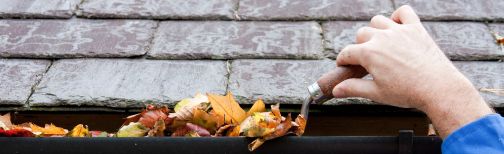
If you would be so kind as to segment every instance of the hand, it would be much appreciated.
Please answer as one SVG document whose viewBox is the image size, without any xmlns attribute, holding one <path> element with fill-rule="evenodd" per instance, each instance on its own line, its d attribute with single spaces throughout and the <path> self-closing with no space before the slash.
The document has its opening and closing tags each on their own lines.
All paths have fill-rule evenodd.
<svg viewBox="0 0 504 154">
<path fill-rule="evenodd" d="M 410 6 L 402 6 L 393 13 L 391 18 L 380 16 L 373 17 L 368 27 L 364 27 L 358 30 L 357 34 L 356 43 L 345 47 L 336 58 L 337 65 L 359 65 L 365 68 L 374 80 L 356 79 L 349 79 L 342 82 L 333 89 L 333 95 L 338 98 L 345 97 L 361 97 L 368 98 L 374 101 L 390 105 L 402 107 L 415 108 L 427 113 L 442 137 L 445 137 L 456 129 L 483 116 L 493 112 L 487 105 L 468 79 L 464 77 L 444 54 L 429 35 L 421 23 L 419 18 Z"/>
</svg>

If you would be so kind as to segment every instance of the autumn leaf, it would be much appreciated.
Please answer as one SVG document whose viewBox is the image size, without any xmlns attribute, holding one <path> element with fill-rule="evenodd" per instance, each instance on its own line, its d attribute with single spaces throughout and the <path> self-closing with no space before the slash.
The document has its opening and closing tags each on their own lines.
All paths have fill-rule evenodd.
<svg viewBox="0 0 504 154">
<path fill-rule="evenodd" d="M 191 120 L 193 116 L 193 113 L 194 109 L 200 109 L 205 110 L 208 106 L 209 101 L 207 96 L 199 93 L 192 98 L 188 98 L 184 99 L 177 103 L 174 109 L 176 113 L 170 113 L 169 117 L 173 118 L 175 117 L 180 120 Z"/>
<path fill-rule="evenodd" d="M 247 116 L 249 116 L 256 112 L 264 112 L 266 111 L 264 102 L 260 99 L 258 99 L 249 110 L 247 113 Z"/>
<path fill-rule="evenodd" d="M 164 131 L 166 128 L 166 124 L 165 126 L 164 120 L 161 120 L 161 119 L 157 121 L 154 126 L 153 129 L 149 130 L 149 132 L 147 134 L 148 137 L 152 137 L 155 136 L 159 137 L 164 136 Z"/>
<path fill-rule="evenodd" d="M 47 124 L 43 127 L 41 127 L 32 123 L 29 123 L 29 125 L 31 129 L 34 134 L 40 134 L 44 136 L 63 136 L 67 134 L 68 130 L 64 129 L 65 128 L 58 127 L 53 124 Z"/>
<path fill-rule="evenodd" d="M 11 129 L 12 126 L 10 113 L 6 113 L 8 114 L 1 115 L 0 118 L 0 128 L 5 129 L 3 130 L 7 130 Z"/>
<path fill-rule="evenodd" d="M 82 124 L 79 124 L 73 128 L 67 135 L 67 136 L 72 137 L 91 137 L 91 133 L 90 135 L 88 128 Z"/>
<path fill-rule="evenodd" d="M 142 137 L 146 135 L 146 134 L 150 129 L 141 124 L 142 123 L 136 122 L 132 122 L 125 126 L 122 126 L 117 133 L 117 137 Z"/>
<path fill-rule="evenodd" d="M 89 131 L 89 132 L 92 138 L 93 137 L 109 137 L 109 134 L 107 132 L 103 131 Z"/>
<path fill-rule="evenodd" d="M 127 125 L 132 122 L 139 122 L 144 126 L 149 128 L 153 128 L 155 124 L 158 120 L 164 120 L 165 124 L 169 124 L 171 123 L 173 119 L 168 117 L 168 113 L 169 111 L 168 107 L 164 106 L 160 107 L 157 107 L 153 105 L 148 105 L 141 113 L 133 115 L 127 117 L 122 126 Z"/>
<path fill-rule="evenodd" d="M 270 112 L 256 112 L 251 116 L 246 119 L 239 125 L 240 129 L 239 133 L 245 135 L 243 136 L 252 137 L 262 137 L 272 133 L 276 130 L 275 129 L 280 122 L 278 118 Z"/>
<path fill-rule="evenodd" d="M 304 132 L 306 127 L 306 120 L 303 115 L 300 114 L 295 120 L 295 124 L 296 124 L 294 132 L 297 136 L 300 136 L 305 133 Z"/>
<path fill-rule="evenodd" d="M 195 108 L 193 112 L 192 124 L 193 123 L 197 125 L 205 128 L 211 132 L 215 132 L 219 126 L 218 125 L 218 117 L 213 116 L 204 111 L 200 109 Z"/>
<path fill-rule="evenodd" d="M 5 130 L 1 128 L 0 129 L 0 137 L 35 137 L 35 133 L 34 135 L 31 131 L 23 129 L 15 129 Z"/>
<path fill-rule="evenodd" d="M 486 88 L 481 88 L 480 91 L 483 92 L 492 93 L 496 95 L 504 96 L 504 89 L 500 89 Z"/>
<path fill-rule="evenodd" d="M 223 96 L 215 94 L 207 94 L 212 107 L 217 114 L 224 117 L 225 119 L 226 124 L 238 124 L 243 121 L 246 117 L 246 113 L 239 105 L 234 99 L 231 92 L 227 92 L 229 93 L 225 96 Z"/>
<path fill-rule="evenodd" d="M 497 44 L 502 45 L 504 45 L 504 37 L 499 35 L 499 34 L 495 32 L 493 33 L 496 40 Z"/>
<path fill-rule="evenodd" d="M 186 123 L 186 126 L 184 127 L 179 127 L 176 131 L 172 133 L 172 136 L 182 136 L 195 137 L 206 136 L 210 136 L 210 132 L 204 128 L 200 126 L 190 123 Z M 194 134 L 194 133 L 198 134 L 197 136 L 195 135 Z"/>
</svg>

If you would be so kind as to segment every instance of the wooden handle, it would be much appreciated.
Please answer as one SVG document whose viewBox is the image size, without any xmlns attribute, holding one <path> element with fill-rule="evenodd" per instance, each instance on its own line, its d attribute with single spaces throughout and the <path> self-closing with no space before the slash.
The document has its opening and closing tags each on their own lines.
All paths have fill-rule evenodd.
<svg viewBox="0 0 504 154">
<path fill-rule="evenodd" d="M 345 80 L 351 78 L 361 78 L 368 74 L 366 70 L 363 67 L 359 66 L 337 66 L 336 68 L 326 73 L 320 77 L 317 81 L 318 84 L 322 91 L 325 97 L 333 98 L 332 91 L 336 85 Z"/>
</svg>

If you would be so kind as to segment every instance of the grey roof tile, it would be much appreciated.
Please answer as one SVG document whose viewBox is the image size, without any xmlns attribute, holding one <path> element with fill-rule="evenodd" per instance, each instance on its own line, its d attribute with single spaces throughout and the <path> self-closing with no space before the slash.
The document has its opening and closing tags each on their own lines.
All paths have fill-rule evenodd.
<svg viewBox="0 0 504 154">
<path fill-rule="evenodd" d="M 156 25 L 156 21 L 138 20 L 93 20 L 81 19 L 59 20 L 0 20 L 0 51 L 0 57 L 46 58 L 66 58 L 89 57 L 129 57 L 133 56 L 144 55 L 147 49 L 148 44 Z"/>
<path fill-rule="evenodd" d="M 322 57 L 322 46 L 321 29 L 319 24 L 315 22 L 242 22 L 217 21 L 166 21 L 161 23 L 155 37 L 152 49 L 148 54 L 149 58 L 160 59 L 227 59 L 250 58 L 286 58 L 299 59 L 303 58 L 312 59 L 317 59 Z"/>
<path fill-rule="evenodd" d="M 173 61 L 110 59 L 70 59 L 56 61 L 37 87 L 29 101 L 30 105 L 38 107 L 73 106 L 97 106 L 119 108 L 127 108 L 144 107 L 144 103 L 170 104 L 187 97 L 191 97 L 198 92 L 210 92 L 224 94 L 226 88 L 227 74 L 225 61 Z"/>
<path fill-rule="evenodd" d="M 504 63 L 500 62 L 478 62 L 472 61 L 474 62 L 453 62 L 456 66 L 473 84 L 477 89 L 485 88 L 488 89 L 504 89 Z M 483 97 L 491 106 L 496 107 L 504 107 L 504 95 L 498 95 L 494 93 L 484 92 L 480 92 Z"/>
<path fill-rule="evenodd" d="M 339 19 L 362 20 L 366 20 L 378 14 L 390 14 L 393 10 L 393 5 L 391 0 L 240 0 L 238 12 L 239 19 L 250 20 L 318 20 Z"/>
<path fill-rule="evenodd" d="M 25 105 L 28 98 L 32 92 L 32 88 L 40 79 L 50 64 L 50 60 L 37 60 L 15 59 L 0 59 L 0 105 Z"/>
<path fill-rule="evenodd" d="M 407 4 L 415 8 L 418 14 L 422 19 L 429 20 L 500 20 L 504 19 L 504 12 L 501 7 L 504 6 L 504 1 L 500 0 L 395 0 L 396 7 Z"/>
<path fill-rule="evenodd" d="M 238 0 L 213 0 L 209 1 L 193 0 L 87 0 L 79 7 L 78 16 L 82 17 L 101 18 L 134 18 L 157 19 L 232 19 L 234 15 L 234 10 L 237 6 Z"/>
<path fill-rule="evenodd" d="M 0 0 L 0 18 L 68 18 L 72 17 L 74 11 L 81 0 Z"/>
</svg>

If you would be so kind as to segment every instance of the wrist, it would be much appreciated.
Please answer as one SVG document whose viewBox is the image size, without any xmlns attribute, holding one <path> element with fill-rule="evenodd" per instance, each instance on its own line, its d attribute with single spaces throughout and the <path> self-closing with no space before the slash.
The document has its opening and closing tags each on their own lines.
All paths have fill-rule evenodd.
<svg viewBox="0 0 504 154">
<path fill-rule="evenodd" d="M 464 126 L 486 115 L 494 113 L 494 111 L 486 104 L 484 100 L 480 95 L 478 91 L 474 88 L 470 82 L 464 87 L 460 87 L 451 91 L 445 91 L 444 93 L 445 95 L 433 100 L 433 102 L 426 103 L 424 107 L 420 109 L 427 114 L 427 115 L 431 120 L 438 131 L 441 137 L 444 138 L 459 128 Z"/>
</svg>

